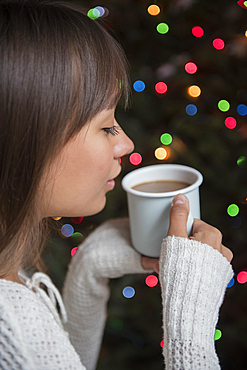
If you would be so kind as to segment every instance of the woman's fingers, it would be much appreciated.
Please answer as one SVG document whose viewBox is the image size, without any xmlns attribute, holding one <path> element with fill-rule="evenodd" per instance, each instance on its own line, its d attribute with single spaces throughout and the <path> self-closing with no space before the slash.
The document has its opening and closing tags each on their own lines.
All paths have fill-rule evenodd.
<svg viewBox="0 0 247 370">
<path fill-rule="evenodd" d="M 230 263 L 233 258 L 233 254 L 231 250 L 226 247 L 222 244 L 222 235 L 220 231 L 214 227 L 202 221 L 203 220 L 194 219 L 191 239 L 193 239 L 209 245 L 218 250 Z M 171 206 L 170 211 L 170 223 L 168 232 L 167 236 L 175 236 L 187 238 L 187 221 L 189 213 L 189 202 L 186 196 L 179 194 L 174 199 Z"/>
<path fill-rule="evenodd" d="M 194 239 L 210 245 L 214 247 L 214 245 L 217 246 L 217 250 L 220 245 L 221 245 L 222 241 L 222 234 L 219 230 L 203 221 L 198 219 L 194 219 L 194 221 L 192 231 L 192 238 Z"/>
<path fill-rule="evenodd" d="M 188 239 L 192 239 L 209 245 L 218 250 L 230 263 L 233 257 L 233 254 L 230 249 L 229 249 L 222 244 L 222 235 L 220 231 L 214 227 L 208 224 L 203 221 L 198 219 L 194 219 L 193 227 L 192 232 L 192 236 Z M 187 223 L 189 212 L 189 202 L 187 197 L 182 194 L 178 194 L 174 199 L 171 206 L 170 211 L 170 221 L 167 236 L 175 236 L 179 237 L 188 238 L 187 233 Z M 142 267 L 146 270 L 153 270 L 159 274 L 159 263 L 157 258 L 153 258 L 142 256 L 141 261 Z"/>
<path fill-rule="evenodd" d="M 186 196 L 182 194 L 178 194 L 173 200 L 170 210 L 170 221 L 167 236 L 174 236 L 187 238 L 187 223 L 189 212 L 189 202 Z"/>
<path fill-rule="evenodd" d="M 168 233 L 167 235 L 171 236 L 174 235 L 174 236 L 187 237 L 187 222 L 189 211 L 189 202 L 187 198 L 183 195 L 179 193 L 174 199 L 171 206 L 170 213 L 170 221 Z M 142 255 L 141 259 L 142 267 L 147 270 L 153 269 L 158 275 L 159 272 L 159 259 L 155 258 L 150 258 Z"/>
<path fill-rule="evenodd" d="M 145 256 L 141 256 L 141 261 L 142 267 L 146 270 L 152 270 L 158 272 L 156 271 L 157 269 L 157 264 L 159 260 L 158 258 L 153 258 Z"/>
<path fill-rule="evenodd" d="M 198 219 L 194 219 L 193 229 L 192 232 L 193 236 L 190 237 L 190 239 L 196 240 L 209 245 L 218 250 L 225 257 L 226 257 L 230 263 L 233 257 L 233 254 L 230 249 L 229 249 L 222 244 L 222 235 L 220 231 L 214 227 L 208 224 L 203 221 Z"/>
<path fill-rule="evenodd" d="M 226 257 L 229 262 L 231 262 L 233 258 L 233 254 L 231 250 L 228 248 L 222 245 L 222 252 L 220 253 L 224 254 L 222 255 Z"/>
</svg>

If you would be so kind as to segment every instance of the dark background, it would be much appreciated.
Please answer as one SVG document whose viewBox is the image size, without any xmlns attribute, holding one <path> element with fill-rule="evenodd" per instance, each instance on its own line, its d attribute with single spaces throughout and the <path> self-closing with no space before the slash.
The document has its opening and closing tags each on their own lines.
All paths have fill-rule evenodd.
<svg viewBox="0 0 247 370">
<path fill-rule="evenodd" d="M 142 155 L 144 161 L 138 166 L 133 166 L 126 157 L 122 162 L 123 169 L 114 191 L 107 195 L 108 203 L 104 210 L 96 216 L 86 218 L 79 224 L 73 224 L 71 219 L 63 218 L 57 222 L 58 227 L 68 223 L 72 224 L 76 232 L 81 232 L 85 237 L 105 219 L 127 216 L 126 196 L 121 187 L 121 178 L 132 169 L 152 164 L 165 163 L 184 164 L 198 169 L 204 175 L 204 181 L 200 188 L 202 219 L 221 230 L 223 234 L 223 243 L 234 252 L 233 266 L 235 273 L 235 284 L 228 289 L 220 313 L 220 319 L 216 327 L 222 331 L 222 336 L 216 343 L 216 348 L 223 370 L 247 370 L 247 285 L 237 283 L 236 277 L 239 272 L 247 268 L 247 161 L 237 164 L 239 156 L 247 156 L 247 127 L 246 116 L 240 116 L 237 112 L 237 105 L 247 103 L 247 39 L 244 34 L 247 29 L 247 10 L 240 7 L 235 0 L 230 1 L 184 0 L 162 1 L 158 3 L 163 11 L 157 16 L 148 15 L 147 8 L 152 2 L 141 0 L 130 0 L 106 1 L 102 0 L 100 4 L 95 1 L 76 1 L 88 10 L 99 5 L 109 9 L 109 15 L 100 21 L 122 45 L 130 63 L 132 84 L 137 80 L 145 81 L 146 89 L 139 93 L 133 90 L 131 110 L 125 112 L 118 107 L 116 117 L 125 131 L 135 143 L 135 151 Z M 162 337 L 162 314 L 160 287 L 149 288 L 145 283 L 146 275 L 129 275 L 122 278 L 110 280 L 111 296 L 108 307 L 108 318 L 97 370 L 153 369 L 157 370 L 163 369 L 163 359 L 160 344 Z M 71 249 L 76 245 L 71 238 L 63 239 L 58 231 L 54 231 L 45 249 L 44 256 L 48 268 L 48 272 L 57 286 L 61 289 L 69 262 Z M 155 158 L 154 152 L 160 145 L 160 135 L 166 132 L 170 133 L 174 141 L 169 145 L 170 155 L 166 160 L 160 161 Z M 202 92 L 199 98 L 190 98 L 186 89 L 193 84 L 200 86 Z M 160 80 L 168 84 L 168 91 L 163 95 L 156 94 L 153 86 Z M 122 294 L 123 288 L 129 285 L 135 288 L 136 294 L 132 299 L 126 299 Z M 184 69 L 185 64 L 190 61 L 197 63 L 198 71 L 192 75 L 187 74 Z M 238 204 L 240 211 L 236 217 L 230 217 L 227 213 L 227 208 L 231 203 Z M 224 121 L 227 116 L 233 116 L 237 121 L 237 127 L 231 130 L 225 127 Z M 159 22 L 166 22 L 170 28 L 168 34 L 162 35 L 155 30 Z M 228 112 L 221 112 L 217 105 L 220 99 L 229 100 L 231 107 Z M 222 38 L 227 46 L 222 50 L 213 49 L 212 42 L 217 37 Z M 195 116 L 189 116 L 184 109 L 190 103 L 195 104 L 199 110 Z M 191 30 L 196 24 L 205 30 L 202 38 L 193 37 Z"/>
</svg>

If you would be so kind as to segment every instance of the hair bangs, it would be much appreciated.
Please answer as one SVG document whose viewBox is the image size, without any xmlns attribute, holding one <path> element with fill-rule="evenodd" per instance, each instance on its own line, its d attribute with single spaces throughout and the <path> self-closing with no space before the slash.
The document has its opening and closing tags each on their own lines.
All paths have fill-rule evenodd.
<svg viewBox="0 0 247 370">
<path fill-rule="evenodd" d="M 73 90 L 72 109 L 73 115 L 66 136 L 65 143 L 77 133 L 78 133 L 85 123 L 90 122 L 97 114 L 106 109 L 112 109 L 116 107 L 119 102 L 124 109 L 129 108 L 130 94 L 129 65 L 124 52 L 120 44 L 106 31 L 104 27 L 97 22 L 90 19 L 81 13 L 76 13 L 78 24 L 71 34 L 70 47 L 69 57 L 72 58 L 73 70 Z"/>
</svg>

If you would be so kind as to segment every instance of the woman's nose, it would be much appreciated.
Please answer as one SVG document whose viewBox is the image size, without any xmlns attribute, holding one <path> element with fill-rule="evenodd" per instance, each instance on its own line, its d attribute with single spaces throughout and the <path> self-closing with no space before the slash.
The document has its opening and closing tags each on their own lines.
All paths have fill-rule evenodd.
<svg viewBox="0 0 247 370">
<path fill-rule="evenodd" d="M 134 149 L 134 144 L 130 138 L 125 134 L 123 130 L 121 130 L 119 135 L 117 136 L 118 140 L 115 145 L 114 150 L 115 159 L 131 153 Z"/>
</svg>

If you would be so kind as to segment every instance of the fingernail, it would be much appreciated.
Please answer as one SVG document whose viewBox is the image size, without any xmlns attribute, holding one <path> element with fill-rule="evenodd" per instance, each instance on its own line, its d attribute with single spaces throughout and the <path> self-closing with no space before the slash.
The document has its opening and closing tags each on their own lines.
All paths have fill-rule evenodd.
<svg viewBox="0 0 247 370">
<path fill-rule="evenodd" d="M 174 205 L 185 204 L 187 200 L 185 196 L 182 194 L 178 194 L 174 199 L 172 203 L 172 205 Z"/>
</svg>

